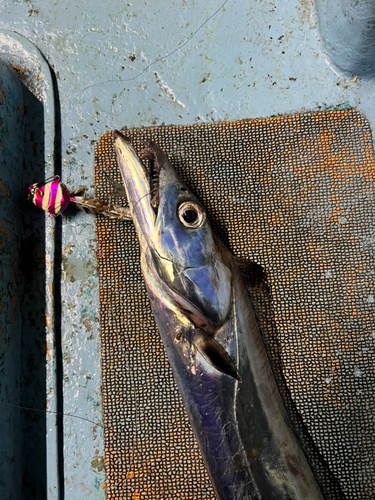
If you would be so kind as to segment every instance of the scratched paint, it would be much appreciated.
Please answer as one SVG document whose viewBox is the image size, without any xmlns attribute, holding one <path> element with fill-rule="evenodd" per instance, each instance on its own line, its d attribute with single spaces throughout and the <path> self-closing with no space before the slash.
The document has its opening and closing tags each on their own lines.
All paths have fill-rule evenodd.
<svg viewBox="0 0 375 500">
<path fill-rule="evenodd" d="M 331 66 L 319 34 L 313 0 L 292 0 L 288 2 L 256 1 L 245 3 L 227 0 L 220 5 L 212 0 L 205 2 L 177 0 L 166 8 L 154 0 L 140 3 L 123 2 L 43 1 L 17 2 L 3 0 L 0 29 L 17 31 L 38 46 L 52 67 L 57 79 L 62 113 L 62 179 L 71 188 L 84 184 L 93 189 L 94 142 L 104 132 L 115 128 L 230 120 L 325 109 L 342 105 L 356 107 L 365 113 L 373 127 L 375 122 L 374 83 L 372 79 L 350 78 Z M 62 307 L 64 374 L 64 411 L 100 420 L 100 391 L 98 303 L 94 219 L 84 214 L 63 219 Z M 81 500 L 82 497 L 104 499 L 103 474 L 91 466 L 97 452 L 102 457 L 101 429 L 92 425 L 65 417 L 65 496 L 71 500 Z M 43 101 L 51 90 L 45 72 L 35 67 L 35 57 L 28 57 L 19 39 L 14 45 L 0 32 L 0 57 L 12 66 L 12 70 Z M 53 340 L 49 332 L 50 361 L 53 365 Z M 56 487 L 49 485 L 49 498 L 57 498 Z M 48 241 L 47 262 L 51 262 L 52 244 Z M 53 107 L 46 105 L 46 120 Z M 53 394 L 52 381 L 46 388 Z M 2 241 L 6 248 L 6 235 Z"/>
</svg>

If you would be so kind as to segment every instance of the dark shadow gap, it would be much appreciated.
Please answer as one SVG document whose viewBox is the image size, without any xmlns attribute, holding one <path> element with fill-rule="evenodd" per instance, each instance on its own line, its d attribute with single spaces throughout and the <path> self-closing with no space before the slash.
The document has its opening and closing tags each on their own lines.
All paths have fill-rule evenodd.
<svg viewBox="0 0 375 500">
<path fill-rule="evenodd" d="M 0 450 L 3 458 L 1 466 L 2 486 L 2 498 L 43 499 L 47 497 L 46 417 L 44 413 L 25 411 L 19 407 L 46 409 L 46 340 L 45 335 L 46 315 L 45 218 L 34 211 L 25 201 L 25 186 L 45 176 L 44 154 L 45 150 L 44 135 L 44 106 L 24 85 L 7 64 L 0 61 L 0 176 L 3 195 L 0 206 L 0 221 L 6 232 L 7 245 L 2 247 L 0 286 L 3 305 L 0 309 L 0 328 L 1 358 L 4 362 L 0 375 L 0 395 L 3 405 L 1 409 Z M 5 404 L 16 405 L 12 407 Z"/>
<path fill-rule="evenodd" d="M 36 213 L 24 201 L 23 208 L 25 213 L 21 243 L 21 257 L 23 285 L 24 287 L 21 308 L 23 321 L 21 351 L 21 368 L 22 372 L 21 393 L 21 406 L 36 408 L 46 408 L 46 340 L 45 336 L 46 314 L 45 218 Z M 46 414 L 27 411 L 22 411 L 23 454 L 22 499 L 47 498 Z M 21 125 L 23 144 L 23 184 L 20 188 L 21 204 L 24 199 L 23 186 L 45 176 L 44 155 L 45 151 L 44 132 L 44 106 L 19 80 L 23 93 L 23 115 Z"/>
</svg>

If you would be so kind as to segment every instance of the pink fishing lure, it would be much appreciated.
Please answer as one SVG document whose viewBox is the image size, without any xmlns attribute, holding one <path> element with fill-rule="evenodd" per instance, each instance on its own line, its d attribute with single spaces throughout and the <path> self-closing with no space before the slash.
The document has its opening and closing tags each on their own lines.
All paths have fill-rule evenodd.
<svg viewBox="0 0 375 500">
<path fill-rule="evenodd" d="M 75 202 L 66 186 L 61 181 L 59 176 L 55 176 L 52 181 L 46 181 L 33 184 L 28 187 L 28 197 L 36 206 L 49 213 L 51 217 L 55 217 L 65 210 L 71 202 Z"/>
<path fill-rule="evenodd" d="M 113 219 L 132 220 L 129 207 L 123 207 L 111 202 L 106 202 L 96 198 L 90 199 L 87 195 L 87 187 L 81 186 L 71 193 L 68 189 L 61 181 L 59 176 L 55 176 L 52 180 L 48 179 L 45 181 L 28 186 L 27 191 L 27 198 L 35 205 L 49 214 L 52 218 L 57 216 L 65 210 L 72 201 L 78 208 L 86 213 L 99 214 Z M 125 191 L 113 196 L 125 196 Z"/>
</svg>

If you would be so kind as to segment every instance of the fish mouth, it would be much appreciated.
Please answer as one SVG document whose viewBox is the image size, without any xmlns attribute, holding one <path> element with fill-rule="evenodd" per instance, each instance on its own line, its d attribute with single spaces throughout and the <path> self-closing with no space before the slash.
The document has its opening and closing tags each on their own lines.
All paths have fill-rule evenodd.
<svg viewBox="0 0 375 500">
<path fill-rule="evenodd" d="M 151 205 L 157 217 L 160 201 L 160 177 L 161 165 L 159 164 L 157 156 L 152 142 L 149 139 L 146 143 L 145 147 L 140 153 L 140 157 L 148 160 L 149 168 L 149 179 L 150 201 Z"/>
<path fill-rule="evenodd" d="M 121 172 L 125 186 L 129 186 L 128 199 L 133 206 L 142 200 L 142 203 L 149 203 L 156 217 L 157 216 L 160 203 L 160 174 L 162 166 L 163 154 L 156 144 L 149 140 L 146 141 L 144 149 L 137 155 L 130 143 L 130 140 L 122 133 L 117 130 L 113 131 L 113 138 Z M 148 168 L 142 163 L 141 159 L 148 161 Z M 139 194 L 138 201 L 134 198 Z"/>
<path fill-rule="evenodd" d="M 119 167 L 133 219 L 138 234 L 147 240 L 145 242 L 149 245 L 153 243 L 156 218 L 156 213 L 151 204 L 150 174 L 141 161 L 130 143 L 127 137 L 117 130 L 113 132 L 114 145 Z"/>
<path fill-rule="evenodd" d="M 167 157 L 157 144 L 150 140 L 146 141 L 145 148 L 137 155 L 126 136 L 117 130 L 113 132 L 114 144 L 119 165 L 129 202 L 130 206 L 134 208 L 138 204 L 144 205 L 145 209 L 148 213 L 148 217 L 155 221 L 158 214 L 160 204 L 161 192 L 167 185 L 174 184 L 180 187 L 182 191 L 188 191 L 183 182 L 182 183 Z M 140 158 L 148 160 L 149 168 L 145 167 Z"/>
</svg>

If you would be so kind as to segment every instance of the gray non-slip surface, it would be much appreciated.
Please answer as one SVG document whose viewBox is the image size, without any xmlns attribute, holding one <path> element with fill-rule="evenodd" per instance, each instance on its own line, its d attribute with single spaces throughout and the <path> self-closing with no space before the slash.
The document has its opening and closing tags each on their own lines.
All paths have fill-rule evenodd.
<svg viewBox="0 0 375 500">
<path fill-rule="evenodd" d="M 128 130 L 127 134 L 138 152 L 142 149 L 144 139 L 151 138 L 163 148 L 174 166 L 207 208 L 215 232 L 242 262 L 253 261 L 263 268 L 267 283 L 247 277 L 267 349 L 282 393 L 298 433 L 324 491 L 329 499 L 342 499 L 337 480 L 347 498 L 364 500 L 375 497 L 374 430 L 374 344 L 375 340 L 374 291 L 375 268 L 374 263 L 374 161 L 370 128 L 364 116 L 353 110 L 346 110 L 266 119 L 204 125 Z M 132 223 L 97 217 L 97 230 L 102 342 L 102 361 L 107 490 L 107 498 L 208 499 L 214 495 L 177 390 L 155 325 L 140 271 L 138 242 Z M 121 182 L 110 135 L 101 136 L 96 149 L 96 180 L 98 198 L 108 199 L 113 188 L 109 179 Z"/>
</svg>

